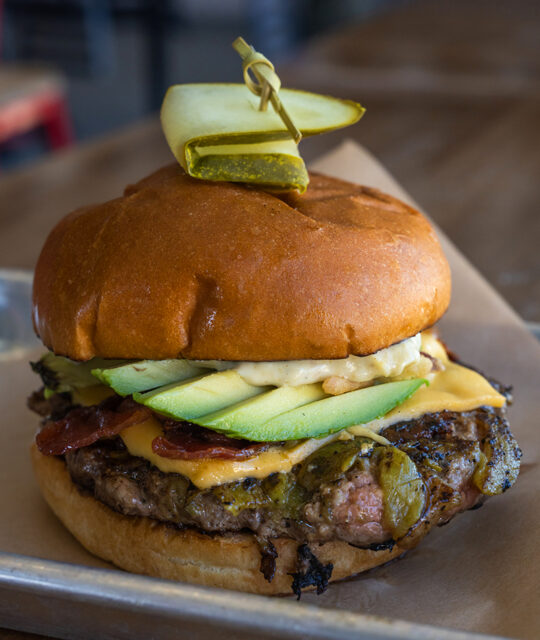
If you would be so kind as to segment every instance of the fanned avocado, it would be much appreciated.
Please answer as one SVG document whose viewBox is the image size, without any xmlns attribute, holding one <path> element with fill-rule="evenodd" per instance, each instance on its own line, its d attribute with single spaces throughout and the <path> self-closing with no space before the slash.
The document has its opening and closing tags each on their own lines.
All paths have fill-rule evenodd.
<svg viewBox="0 0 540 640">
<path fill-rule="evenodd" d="M 168 360 L 145 360 L 113 367 L 92 369 L 92 373 L 97 379 L 113 388 L 118 394 L 123 396 L 145 391 L 198 376 L 203 373 L 204 369 L 196 367 L 185 360 L 176 359 Z"/>
<path fill-rule="evenodd" d="M 215 430 L 225 431 L 252 430 L 260 427 L 279 414 L 321 399 L 328 396 L 324 392 L 320 383 L 314 383 L 294 387 L 290 386 L 285 386 L 277 388 L 235 405 L 227 407 L 214 413 L 197 418 L 197 423 Z"/>
<path fill-rule="evenodd" d="M 272 391 L 259 398 L 254 402 L 230 409 L 229 420 L 223 419 L 228 411 L 222 411 L 221 419 L 205 415 L 191 418 L 194 423 L 210 426 L 214 430 L 222 432 L 232 437 L 264 442 L 316 438 L 340 431 L 352 425 L 366 423 L 382 416 L 401 403 L 411 395 L 422 385 L 427 383 L 423 378 L 382 384 L 319 400 L 282 412 L 277 409 L 274 416 L 264 421 L 258 418 L 257 405 L 264 407 L 266 418 L 272 414 L 270 401 L 266 402 L 266 398 L 271 399 Z M 301 396 L 300 388 L 289 387 L 292 396 L 296 392 Z M 250 420 L 250 408 L 253 412 Z"/>
<path fill-rule="evenodd" d="M 158 412 L 178 420 L 194 420 L 200 417 L 267 391 L 269 387 L 264 387 L 251 385 L 244 381 L 236 371 L 228 370 L 198 377 L 182 383 L 169 385 L 146 393 L 133 393 L 134 400 Z"/>
</svg>

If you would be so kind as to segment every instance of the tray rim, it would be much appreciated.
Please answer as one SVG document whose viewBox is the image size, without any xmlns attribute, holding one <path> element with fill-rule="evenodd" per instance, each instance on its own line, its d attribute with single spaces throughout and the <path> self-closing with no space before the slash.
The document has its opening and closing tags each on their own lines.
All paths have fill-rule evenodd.
<svg viewBox="0 0 540 640">
<path fill-rule="evenodd" d="M 495 640 L 503 637 L 449 629 L 331 608 L 324 608 L 284 598 L 275 598 L 183 583 L 129 573 L 120 570 L 89 567 L 0 551 L 0 586 L 16 594 L 23 592 L 38 597 L 70 602 L 81 600 L 100 609 L 112 609 L 128 613 L 134 603 L 149 616 L 163 619 L 194 622 L 209 630 L 218 626 L 245 631 L 249 629 L 285 638 L 294 638 L 302 634 L 315 639 L 349 639 L 354 632 L 354 638 L 381 640 Z M 15 625 L 9 621 L 11 628 L 35 632 L 37 620 L 21 614 Z M 39 633 L 58 633 L 57 627 L 47 626 L 46 620 Z M 0 625 L 5 624 L 3 605 L 0 598 Z M 161 637 L 157 627 L 155 638 Z"/>
</svg>

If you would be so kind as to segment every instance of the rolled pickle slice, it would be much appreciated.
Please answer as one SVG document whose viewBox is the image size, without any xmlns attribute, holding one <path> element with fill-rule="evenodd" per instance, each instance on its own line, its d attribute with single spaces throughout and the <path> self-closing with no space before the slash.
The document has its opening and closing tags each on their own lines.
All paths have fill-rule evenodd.
<svg viewBox="0 0 540 640">
<path fill-rule="evenodd" d="M 176 85 L 169 88 L 162 105 L 161 120 L 164 133 L 173 154 L 189 175 L 200 179 L 253 183 L 277 189 L 305 191 L 309 181 L 308 174 L 297 147 L 279 116 L 270 107 L 265 111 L 259 111 L 260 99 L 248 90 L 245 84 L 212 83 Z M 365 111 L 358 103 L 303 91 L 281 89 L 279 97 L 291 118 L 304 136 L 310 136 L 350 125 L 359 120 Z"/>
</svg>

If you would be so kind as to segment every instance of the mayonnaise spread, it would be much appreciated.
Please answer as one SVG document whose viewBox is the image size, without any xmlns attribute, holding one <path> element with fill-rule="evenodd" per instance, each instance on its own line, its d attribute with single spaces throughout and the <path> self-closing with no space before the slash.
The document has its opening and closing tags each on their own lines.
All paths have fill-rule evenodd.
<svg viewBox="0 0 540 640">
<path fill-rule="evenodd" d="M 421 361 L 421 335 L 417 335 L 367 356 L 358 356 L 352 355 L 344 359 L 324 360 L 303 360 L 260 362 L 192 361 L 195 365 L 217 370 L 235 369 L 242 378 L 250 384 L 260 386 L 296 386 L 322 381 L 334 376 L 340 377 L 355 382 L 362 382 L 382 378 L 393 378 L 400 375 L 404 370 Z M 415 377 L 412 370 L 408 377 Z"/>
</svg>

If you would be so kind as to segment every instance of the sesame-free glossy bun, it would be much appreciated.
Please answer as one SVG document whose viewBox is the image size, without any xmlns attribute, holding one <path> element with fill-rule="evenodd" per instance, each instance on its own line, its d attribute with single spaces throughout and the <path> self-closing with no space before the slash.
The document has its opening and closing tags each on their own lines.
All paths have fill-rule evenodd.
<svg viewBox="0 0 540 640">
<path fill-rule="evenodd" d="M 243 533 L 207 535 L 193 529 L 179 529 L 146 517 L 121 515 L 88 494 L 82 494 L 72 482 L 64 462 L 59 458 L 42 455 L 34 444 L 32 448 L 32 460 L 36 477 L 45 500 L 64 525 L 85 548 L 93 554 L 130 572 L 197 584 L 262 594 L 291 594 L 292 574 L 297 570 L 296 556 L 299 543 L 291 539 L 281 538 L 271 539 L 278 553 L 275 578 L 270 582 L 265 580 L 260 570 L 261 557 L 260 548 L 253 534 Z M 343 541 L 335 541 L 311 547 L 322 564 L 333 563 L 331 581 L 346 578 L 387 562 L 404 553 L 406 549 L 397 544 L 392 548 L 377 551 L 356 548 Z"/>
<path fill-rule="evenodd" d="M 81 361 L 94 357 L 150 359 L 173 358 L 243 360 L 327 359 L 372 353 L 411 336 L 436 322 L 446 309 L 450 298 L 450 270 L 431 225 L 418 211 L 379 191 L 313 173 L 306 194 L 276 194 L 235 184 L 203 181 L 186 176 L 177 164 L 163 168 L 127 190 L 124 196 L 100 205 L 80 209 L 65 217 L 50 234 L 39 258 L 34 279 L 34 325 L 44 344 L 56 353 Z"/>
</svg>

